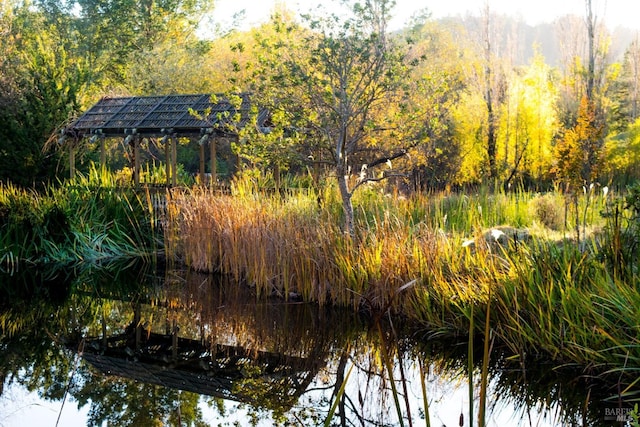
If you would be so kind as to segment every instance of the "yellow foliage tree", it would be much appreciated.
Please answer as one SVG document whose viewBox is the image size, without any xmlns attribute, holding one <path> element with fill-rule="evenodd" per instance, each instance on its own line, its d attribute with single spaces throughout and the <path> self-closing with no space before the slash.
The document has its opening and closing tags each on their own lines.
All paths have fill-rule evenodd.
<svg viewBox="0 0 640 427">
<path fill-rule="evenodd" d="M 552 146 L 554 135 L 557 131 L 558 123 L 556 108 L 558 93 L 553 81 L 551 67 L 546 64 L 543 57 L 538 52 L 528 67 L 519 69 L 511 76 L 507 102 L 503 105 L 498 140 L 498 154 L 504 180 L 508 184 L 515 178 L 524 178 L 538 182 L 548 179 L 552 163 L 553 150 Z"/>
<path fill-rule="evenodd" d="M 598 175 L 602 150 L 603 126 L 598 123 L 595 105 L 584 95 L 581 100 L 576 123 L 573 127 L 566 130 L 563 137 L 556 146 L 556 163 L 552 170 L 563 185 L 567 195 L 573 207 L 576 219 L 576 234 L 579 241 L 580 236 L 578 215 L 578 196 L 586 186 L 590 186 Z"/>
</svg>

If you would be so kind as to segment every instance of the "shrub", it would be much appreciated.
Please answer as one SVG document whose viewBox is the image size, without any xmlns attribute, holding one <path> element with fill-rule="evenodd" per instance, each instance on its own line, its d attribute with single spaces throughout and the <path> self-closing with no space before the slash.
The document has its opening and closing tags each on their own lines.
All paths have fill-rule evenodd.
<svg viewBox="0 0 640 427">
<path fill-rule="evenodd" d="M 553 230 L 560 230 L 563 226 L 563 221 L 562 208 L 553 194 L 545 194 L 534 198 L 530 201 L 529 205 L 531 213 L 534 219 L 543 225 Z"/>
</svg>

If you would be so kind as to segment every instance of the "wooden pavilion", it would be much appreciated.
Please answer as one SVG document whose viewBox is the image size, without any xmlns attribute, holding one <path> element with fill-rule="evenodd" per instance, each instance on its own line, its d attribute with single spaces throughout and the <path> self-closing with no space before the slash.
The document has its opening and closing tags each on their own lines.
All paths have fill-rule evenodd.
<svg viewBox="0 0 640 427">
<path fill-rule="evenodd" d="M 270 351 L 253 346 L 247 347 L 225 344 L 217 341 L 215 334 L 205 335 L 205 329 L 214 327 L 215 323 L 199 320 L 200 338 L 194 337 L 193 329 L 197 315 L 182 317 L 182 322 L 178 323 L 177 316 L 170 320 L 168 313 L 163 317 L 157 300 L 127 295 L 110 295 L 105 299 L 127 301 L 133 311 L 133 320 L 124 327 L 115 327 L 102 316 L 102 333 L 95 336 L 84 336 L 78 331 L 67 338 L 66 348 L 78 352 L 86 362 L 103 375 L 123 378 L 139 382 L 241 402 L 254 403 L 268 403 L 284 410 L 290 409 L 299 399 L 325 364 L 328 354 L 327 342 L 320 337 L 314 337 L 309 351 L 301 352 L 299 347 L 277 346 Z M 154 324 L 142 319 L 143 305 L 145 310 L 154 309 L 150 319 L 156 319 L 155 329 L 164 322 L 165 332 L 153 332 Z M 183 307 L 192 307 L 188 301 Z M 173 308 L 180 305 L 174 301 Z"/>
<path fill-rule="evenodd" d="M 323 357 L 300 357 L 274 352 L 258 351 L 237 346 L 207 343 L 177 336 L 176 328 L 168 335 L 144 331 L 141 335 L 137 328 L 130 332 L 103 338 L 98 337 L 85 339 L 81 357 L 104 375 L 121 377 L 139 382 L 241 402 L 256 402 L 258 395 L 284 409 L 290 409 L 305 391 L 324 364 Z M 70 348 L 78 348 L 78 343 L 73 343 Z"/>
<path fill-rule="evenodd" d="M 140 183 L 140 145 L 144 139 L 158 138 L 164 146 L 167 185 L 176 185 L 177 157 L 176 147 L 179 138 L 188 138 L 198 141 L 200 153 L 199 175 L 201 184 L 205 182 L 205 146 L 209 148 L 211 177 L 216 177 L 216 141 L 222 138 L 237 138 L 237 131 L 252 122 L 250 97 L 248 93 L 242 93 L 235 95 L 196 94 L 134 97 L 107 97 L 103 98 L 63 130 L 60 143 L 68 144 L 70 175 L 75 176 L 75 153 L 78 145 L 85 138 L 100 144 L 100 162 L 103 167 L 106 163 L 105 138 L 122 138 L 125 146 L 130 145 L 133 153 L 132 159 L 133 179 L 136 186 Z M 267 121 L 268 111 L 262 109 L 258 114 L 256 124 L 260 131 L 268 131 Z"/>
</svg>

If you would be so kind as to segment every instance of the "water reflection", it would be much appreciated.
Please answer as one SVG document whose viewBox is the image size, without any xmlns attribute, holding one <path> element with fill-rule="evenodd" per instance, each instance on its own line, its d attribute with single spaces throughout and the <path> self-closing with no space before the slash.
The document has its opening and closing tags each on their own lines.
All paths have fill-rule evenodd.
<svg viewBox="0 0 640 427">
<path fill-rule="evenodd" d="M 213 277 L 194 274 L 178 275 L 170 272 L 165 283 L 148 290 L 144 293 L 111 295 L 100 303 L 98 318 L 73 335 L 79 338 L 68 344 L 73 348 L 79 347 L 86 362 L 102 373 L 136 381 L 228 400 L 233 400 L 283 412 L 291 408 L 323 366 L 333 345 L 344 345 L 345 333 L 340 337 L 324 326 L 329 319 L 346 326 L 350 320 L 335 318 L 335 313 L 321 312 L 306 304 L 284 304 L 278 301 L 256 302 L 255 298 L 236 287 L 224 286 Z M 88 295 L 77 304 L 86 306 L 92 303 L 92 296 Z"/>
<path fill-rule="evenodd" d="M 44 399 L 81 408 L 87 425 L 131 426 L 170 425 L 350 425 L 362 426 L 421 425 L 428 409 L 432 425 L 458 425 L 461 414 L 465 425 L 476 424 L 469 417 L 469 399 L 477 415 L 478 380 L 473 382 L 471 396 L 468 388 L 466 339 L 438 339 L 407 330 L 385 318 L 376 324 L 349 311 L 278 300 L 258 300 L 249 289 L 224 282 L 218 277 L 178 271 L 151 272 L 140 266 L 98 270 L 91 268 L 0 276 L 2 297 L 0 304 L 0 357 L 1 399 L 7 399 L 5 389 L 21 387 L 38 393 Z M 604 400 L 617 392 L 569 367 L 555 368 L 531 356 L 516 362 L 501 357 L 497 348 L 492 355 L 488 425 L 608 425 L 621 425 L 604 418 L 606 409 L 629 406 Z M 0 425 L 10 425 L 16 420 L 0 412 Z M 481 362 L 481 341 L 473 360 Z M 473 370 L 477 379 L 479 366 Z"/>
</svg>

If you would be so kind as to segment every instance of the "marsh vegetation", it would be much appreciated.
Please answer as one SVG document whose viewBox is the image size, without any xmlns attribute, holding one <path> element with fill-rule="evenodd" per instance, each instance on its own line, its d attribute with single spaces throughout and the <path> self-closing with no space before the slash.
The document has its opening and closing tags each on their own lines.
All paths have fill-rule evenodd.
<svg viewBox="0 0 640 427">
<path fill-rule="evenodd" d="M 566 48 L 557 67 L 547 64 L 541 51 L 522 61 L 498 55 L 506 43 L 494 29 L 507 22 L 485 8 L 481 17 L 453 25 L 421 15 L 398 31 L 388 30 L 393 1 L 341 2 L 345 13 L 319 13 L 296 17 L 282 7 L 257 28 L 198 39 L 198 22 L 213 6 L 208 0 L 147 5 L 142 2 L 26 2 L 3 1 L 0 13 L 0 269 L 12 278 L 2 282 L 2 346 L 22 345 L 18 335 L 22 328 L 45 343 L 38 349 L 45 358 L 50 331 L 31 331 L 26 325 L 44 323 L 62 314 L 50 306 L 20 314 L 16 310 L 32 297 L 64 304 L 83 281 L 61 280 L 70 273 L 89 280 L 94 269 L 133 262 L 224 277 L 240 289 L 249 290 L 257 305 L 269 299 L 365 315 L 373 338 L 381 382 L 388 381 L 397 423 L 411 419 L 403 362 L 418 362 L 421 384 L 428 375 L 425 352 L 413 359 L 404 359 L 401 336 L 387 330 L 402 324 L 420 344 L 452 342 L 465 345 L 469 419 L 485 424 L 491 371 L 498 368 L 532 374 L 540 366 L 573 367 L 584 377 L 597 378 L 618 404 L 637 401 L 640 358 L 640 262 L 640 188 L 637 184 L 640 147 L 638 40 L 630 42 L 616 63 L 608 56 L 607 29 L 601 26 L 591 0 L 585 0 L 586 16 L 558 19 L 558 41 L 579 40 L 586 49 Z M 159 97 L 160 93 L 220 93 L 220 99 L 247 99 L 247 111 L 180 111 L 208 125 L 180 138 L 163 128 L 143 136 L 125 126 L 107 138 L 98 125 L 81 136 L 66 124 L 107 93 Z M 338 376 L 325 419 L 346 421 L 347 361 L 359 359 L 347 351 L 335 358 Z M 138 344 L 143 334 L 140 312 L 129 326 Z M 13 278 L 31 269 L 46 273 L 17 285 Z M 209 144 L 209 182 L 205 185 L 205 142 Z M 174 350 L 182 337 L 167 325 Z M 33 378 L 59 383 L 43 370 Z M 104 310 L 104 329 L 112 307 L 89 307 Z"/>
<path fill-rule="evenodd" d="M 470 352 L 465 337 L 428 337 L 395 316 L 376 319 L 336 306 L 285 302 L 279 298 L 256 298 L 255 291 L 222 277 L 185 270 L 152 270 L 142 264 L 114 264 L 102 269 L 32 270 L 2 276 L 0 319 L 4 331 L 1 339 L 0 370 L 4 387 L 0 399 L 0 421 L 8 426 L 21 422 L 42 422 L 33 415 L 46 406 L 47 420 L 56 414 L 60 426 L 76 421 L 87 425 L 177 424 L 198 425 L 348 425 L 346 420 L 356 420 L 359 425 L 457 425 L 461 416 L 465 425 L 473 425 L 480 405 L 481 374 L 483 369 L 482 345 Z M 488 424 L 521 422 L 547 426 L 582 424 L 591 425 L 616 425 L 604 419 L 605 408 L 619 408 L 615 384 L 585 374 L 581 366 L 557 366 L 530 354 L 516 366 L 497 346 L 485 366 L 490 382 L 486 392 L 486 419 Z M 29 295 L 5 294 L 7 283 L 14 289 L 33 288 Z M 20 399 L 19 389 L 41 396 L 34 403 Z M 169 342 L 177 343 L 175 353 Z"/>
<path fill-rule="evenodd" d="M 422 326 L 428 335 L 441 336 L 488 335 L 515 363 L 532 355 L 626 377 L 625 385 L 635 384 L 634 368 L 639 357 L 637 317 L 639 304 L 637 254 L 638 226 L 633 192 L 627 199 L 608 190 L 590 189 L 580 200 L 579 217 L 564 217 L 565 209 L 562 197 L 550 193 L 543 195 L 518 190 L 502 193 L 477 192 L 464 194 L 441 193 L 407 198 L 386 196 L 373 186 L 356 197 L 357 236 L 353 238 L 342 231 L 339 196 L 327 186 L 322 193 L 304 192 L 285 197 L 256 193 L 248 182 L 237 182 L 233 196 L 213 196 L 205 190 L 181 194 L 169 203 L 165 240 L 172 258 L 179 259 L 195 270 L 223 273 L 256 289 L 257 294 L 348 306 L 375 314 L 390 312 Z M 494 241 L 489 230 L 505 232 L 507 239 Z M 578 242 L 573 224 L 578 224 L 583 231 Z M 464 242 L 475 237 L 475 245 L 465 247 Z"/>
</svg>

